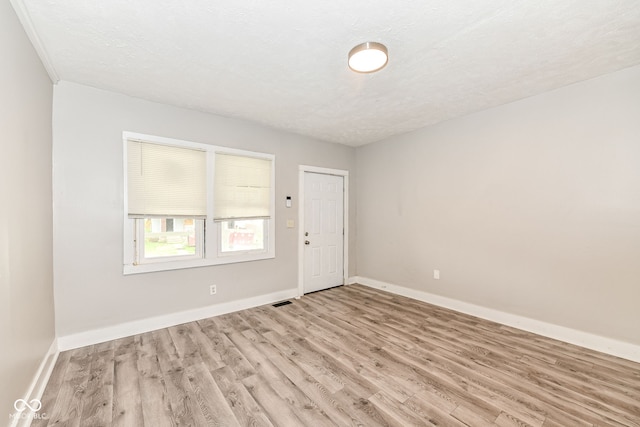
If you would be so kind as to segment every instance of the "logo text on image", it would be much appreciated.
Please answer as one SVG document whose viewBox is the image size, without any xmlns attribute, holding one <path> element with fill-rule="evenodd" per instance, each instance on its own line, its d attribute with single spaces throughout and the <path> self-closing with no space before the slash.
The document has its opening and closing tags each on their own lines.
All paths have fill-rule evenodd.
<svg viewBox="0 0 640 427">
<path fill-rule="evenodd" d="M 34 399 L 27 401 L 24 399 L 17 399 L 14 403 L 14 407 L 17 412 L 18 413 L 10 414 L 10 418 L 18 418 L 25 419 L 31 416 L 35 419 L 44 419 L 48 418 L 46 413 L 37 413 L 42 407 L 42 402 L 38 399 Z M 33 414 L 28 413 L 24 413 L 28 408 Z"/>
</svg>

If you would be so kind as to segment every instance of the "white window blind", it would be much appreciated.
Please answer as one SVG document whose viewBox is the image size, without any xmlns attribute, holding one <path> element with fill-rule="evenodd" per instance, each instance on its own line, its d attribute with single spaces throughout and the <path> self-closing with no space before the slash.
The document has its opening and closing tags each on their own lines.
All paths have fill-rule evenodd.
<svg viewBox="0 0 640 427">
<path fill-rule="evenodd" d="M 271 175 L 272 161 L 268 159 L 216 153 L 214 189 L 214 219 L 218 221 L 234 219 L 270 218 L 271 184 Z"/>
<path fill-rule="evenodd" d="M 201 218 L 206 216 L 206 152 L 200 150 L 136 141 L 128 141 L 128 213 L 131 218 L 150 216 L 184 217 Z"/>
</svg>

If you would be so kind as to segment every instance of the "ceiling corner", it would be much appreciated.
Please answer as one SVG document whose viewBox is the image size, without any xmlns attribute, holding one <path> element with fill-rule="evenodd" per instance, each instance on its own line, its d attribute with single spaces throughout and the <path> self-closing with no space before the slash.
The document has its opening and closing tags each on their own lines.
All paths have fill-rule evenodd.
<svg viewBox="0 0 640 427">
<path fill-rule="evenodd" d="M 23 0 L 10 0 L 10 1 L 28 37 L 35 49 L 42 63 L 54 85 L 58 83 L 60 79 L 39 36 L 33 24 L 26 6 Z"/>
</svg>

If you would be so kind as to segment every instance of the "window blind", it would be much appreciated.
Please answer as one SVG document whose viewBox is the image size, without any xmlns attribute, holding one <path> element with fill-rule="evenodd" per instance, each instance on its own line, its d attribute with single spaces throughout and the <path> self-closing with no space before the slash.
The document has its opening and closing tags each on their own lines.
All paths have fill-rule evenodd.
<svg viewBox="0 0 640 427">
<path fill-rule="evenodd" d="M 220 221 L 234 219 L 269 218 L 270 214 L 271 190 L 271 173 L 272 159 L 257 158 L 235 155 L 216 153 L 215 163 L 214 198 L 214 219 Z"/>
<path fill-rule="evenodd" d="M 200 150 L 136 141 L 128 141 L 128 213 L 131 218 L 150 216 L 185 217 L 201 218 L 206 216 L 206 153 Z"/>
</svg>

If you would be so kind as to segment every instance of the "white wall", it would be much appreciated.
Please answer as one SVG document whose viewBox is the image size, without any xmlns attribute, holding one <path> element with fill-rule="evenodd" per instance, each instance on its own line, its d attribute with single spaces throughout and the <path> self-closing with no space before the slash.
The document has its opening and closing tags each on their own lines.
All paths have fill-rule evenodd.
<svg viewBox="0 0 640 427">
<path fill-rule="evenodd" d="M 357 149 L 358 275 L 634 344 L 640 344 L 640 67 L 635 67 L 387 140 Z M 433 280 L 433 269 L 441 269 L 441 280 Z"/>
<path fill-rule="evenodd" d="M 297 288 L 297 228 L 286 229 L 286 219 L 298 219 L 298 165 L 302 164 L 355 171 L 355 150 L 349 147 L 326 143 L 248 123 L 146 101 L 62 81 L 54 89 L 54 226 L 56 325 L 58 335 L 63 336 L 148 318 Z M 219 266 L 122 276 L 123 190 L 122 131 L 128 131 L 276 154 L 276 259 Z M 293 196 L 293 209 L 284 208 L 286 195 Z M 355 231 L 355 198 L 353 198 L 351 228 Z M 217 284 L 217 295 L 209 296 L 209 284 Z M 350 264 L 352 274 L 356 272 L 354 259 Z M 351 236 L 351 248 L 355 247 L 354 232 Z"/>
<path fill-rule="evenodd" d="M 54 339 L 52 249 L 51 128 L 52 100 L 52 84 L 8 1 L 2 1 L 0 5 L 0 55 L 2 62 L 0 69 L 0 80 L 3 84 L 0 102 L 0 343 L 0 424 L 8 422 L 8 415 L 15 412 L 13 402 L 19 398 L 25 398 L 31 382 Z"/>
</svg>

